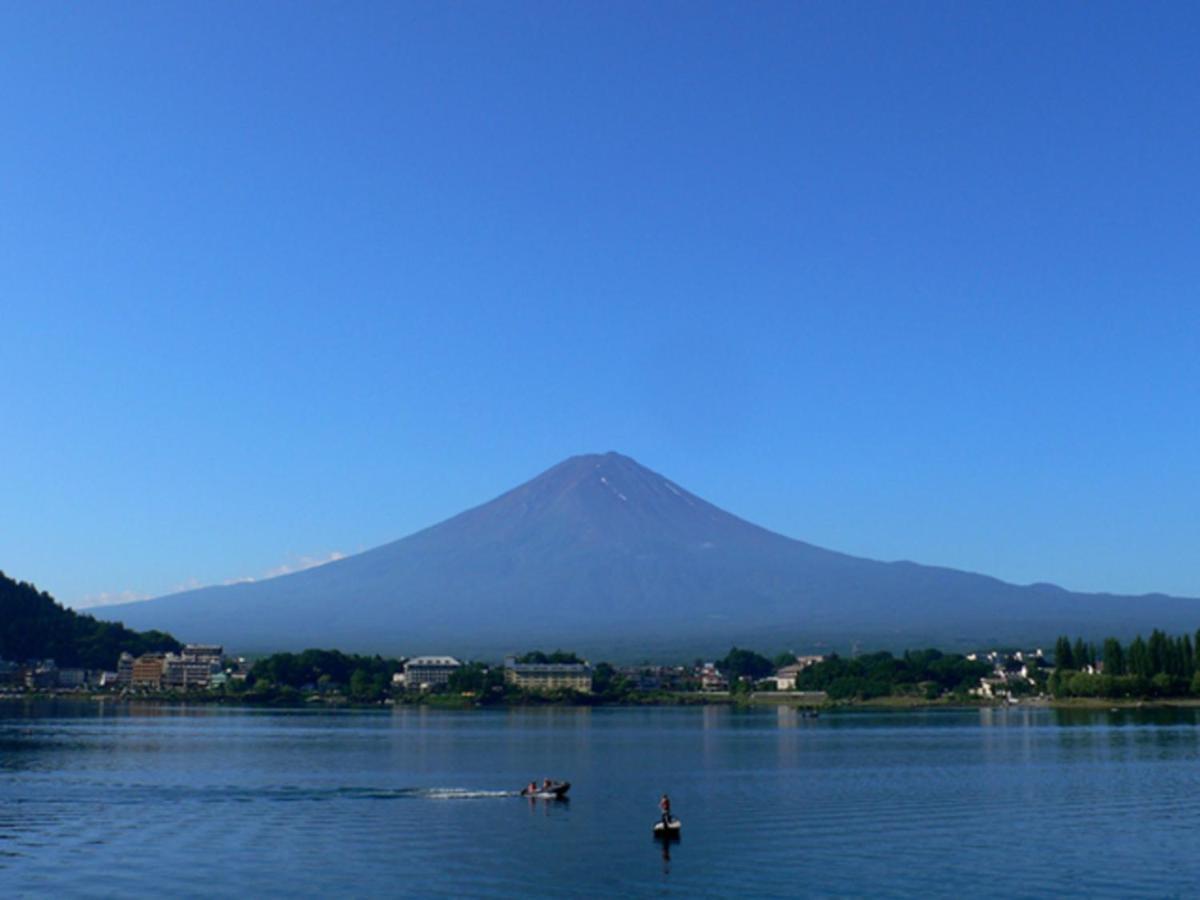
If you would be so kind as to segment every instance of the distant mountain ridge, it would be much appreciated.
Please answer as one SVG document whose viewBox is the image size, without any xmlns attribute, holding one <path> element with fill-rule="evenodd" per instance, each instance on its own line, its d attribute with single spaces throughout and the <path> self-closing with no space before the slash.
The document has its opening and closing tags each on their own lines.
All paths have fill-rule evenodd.
<svg viewBox="0 0 1200 900">
<path fill-rule="evenodd" d="M 187 640 L 218 641 L 231 648 L 258 651 L 316 646 L 389 653 L 437 651 L 490 655 L 537 646 L 559 646 L 632 659 L 721 651 L 736 642 L 769 650 L 823 646 L 964 646 L 1049 641 L 1058 633 L 1123 636 L 1154 627 L 1189 630 L 1200 624 L 1200 602 L 1157 595 L 1137 597 L 1071 593 L 1051 585 L 1016 586 L 982 575 L 906 562 L 887 563 L 840 554 L 769 531 L 720 509 L 627 457 L 612 453 L 574 456 L 493 500 L 397 541 L 311 569 L 259 582 L 199 589 L 140 603 L 104 608 L 102 615 L 136 626 L 167 629 Z"/>
</svg>

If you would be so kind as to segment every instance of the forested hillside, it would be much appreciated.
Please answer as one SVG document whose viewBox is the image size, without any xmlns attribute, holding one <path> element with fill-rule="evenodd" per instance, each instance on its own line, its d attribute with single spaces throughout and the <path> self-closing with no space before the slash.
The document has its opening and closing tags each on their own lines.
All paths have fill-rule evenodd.
<svg viewBox="0 0 1200 900">
<path fill-rule="evenodd" d="M 134 655 L 154 651 L 179 650 L 180 644 L 170 635 L 159 631 L 135 632 L 119 623 L 100 621 L 61 606 L 47 593 L 38 591 L 32 584 L 15 581 L 0 571 L 0 658 L 8 660 L 54 659 L 60 667 L 82 666 L 86 668 L 113 669 L 120 653 L 126 650 Z"/>
</svg>

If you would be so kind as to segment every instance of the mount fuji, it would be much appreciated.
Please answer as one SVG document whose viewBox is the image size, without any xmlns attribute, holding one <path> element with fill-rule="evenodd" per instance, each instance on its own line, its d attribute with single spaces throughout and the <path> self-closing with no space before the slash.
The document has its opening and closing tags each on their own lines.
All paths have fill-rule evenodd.
<svg viewBox="0 0 1200 900">
<path fill-rule="evenodd" d="M 867 647 L 1025 645 L 1050 642 L 1059 633 L 1124 636 L 1154 627 L 1192 631 L 1200 622 L 1200 601 L 1156 595 L 1075 594 L 1049 584 L 1019 586 L 978 574 L 905 562 L 882 562 L 838 553 L 766 530 L 718 508 L 626 456 L 610 453 L 573 456 L 505 494 L 403 539 L 311 569 L 258 582 L 203 588 L 96 612 L 134 627 L 167 629 L 182 640 L 221 642 L 233 651 L 256 652 L 319 646 L 380 653 L 446 652 L 493 657 L 533 647 L 562 647 L 618 660 L 679 659 L 726 650 L 735 643 L 763 650 Z"/>
</svg>

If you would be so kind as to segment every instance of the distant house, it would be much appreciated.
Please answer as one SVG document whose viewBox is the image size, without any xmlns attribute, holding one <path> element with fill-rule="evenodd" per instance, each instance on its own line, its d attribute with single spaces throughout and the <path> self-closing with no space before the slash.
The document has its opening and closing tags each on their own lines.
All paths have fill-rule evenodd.
<svg viewBox="0 0 1200 900">
<path fill-rule="evenodd" d="M 513 657 L 505 660 L 504 675 L 506 683 L 528 690 L 540 691 L 569 689 L 584 693 L 590 693 L 592 689 L 592 669 L 585 663 L 517 663 Z"/>
<path fill-rule="evenodd" d="M 804 667 L 797 664 L 792 664 L 778 669 L 772 678 L 778 691 L 791 691 L 795 690 L 797 677 Z"/>
<path fill-rule="evenodd" d="M 824 660 L 824 656 L 803 656 L 797 658 L 796 662 L 778 669 L 773 677 L 777 691 L 795 691 L 798 676 L 803 670 Z"/>
<path fill-rule="evenodd" d="M 1011 699 L 1011 691 L 1009 690 L 1007 677 L 1002 676 L 981 677 L 979 687 L 972 689 L 970 693 L 988 699 Z"/>
<path fill-rule="evenodd" d="M 728 679 L 716 667 L 714 663 L 705 663 L 701 668 L 698 674 L 701 692 L 721 692 L 728 691 L 729 687 Z"/>
<path fill-rule="evenodd" d="M 409 660 L 404 667 L 404 682 L 407 690 L 426 690 L 447 685 L 451 675 L 462 666 L 461 662 L 451 656 L 421 656 Z"/>
</svg>

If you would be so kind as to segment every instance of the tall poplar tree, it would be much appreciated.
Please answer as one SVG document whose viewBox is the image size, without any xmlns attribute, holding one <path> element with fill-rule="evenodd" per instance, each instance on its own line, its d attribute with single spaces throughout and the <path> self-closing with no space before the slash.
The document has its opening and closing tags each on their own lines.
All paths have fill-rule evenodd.
<svg viewBox="0 0 1200 900">
<path fill-rule="evenodd" d="M 1104 671 L 1106 675 L 1118 676 L 1126 674 L 1126 666 L 1124 650 L 1119 640 L 1110 637 L 1105 640 L 1103 646 L 1103 655 Z"/>
<path fill-rule="evenodd" d="M 1065 636 L 1061 636 L 1056 640 L 1055 651 L 1055 666 L 1059 669 L 1075 669 L 1074 659 L 1069 638 Z"/>
</svg>

